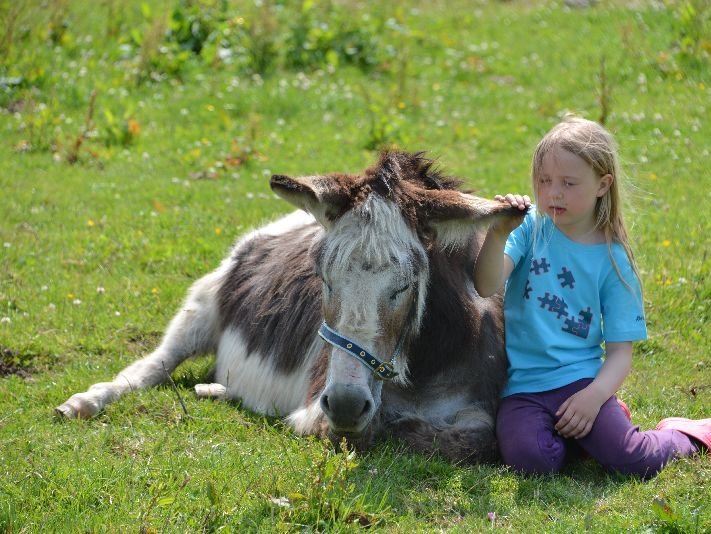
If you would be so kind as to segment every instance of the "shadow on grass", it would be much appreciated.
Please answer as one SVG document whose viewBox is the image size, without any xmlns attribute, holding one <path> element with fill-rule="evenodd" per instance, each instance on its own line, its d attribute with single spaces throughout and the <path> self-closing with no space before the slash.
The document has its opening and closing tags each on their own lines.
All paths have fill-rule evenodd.
<svg viewBox="0 0 711 534">
<path fill-rule="evenodd" d="M 24 350 L 5 347 L 0 347 L 0 378 L 7 376 L 14 375 L 24 379 L 29 379 L 34 372 L 36 368 L 46 368 L 51 366 L 57 359 L 54 355 L 29 348 Z"/>
</svg>

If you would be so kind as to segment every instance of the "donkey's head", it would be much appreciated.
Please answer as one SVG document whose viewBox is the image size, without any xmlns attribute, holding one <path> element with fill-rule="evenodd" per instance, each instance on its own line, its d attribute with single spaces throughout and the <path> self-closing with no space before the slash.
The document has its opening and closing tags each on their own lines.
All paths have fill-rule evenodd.
<svg viewBox="0 0 711 534">
<path fill-rule="evenodd" d="M 385 152 L 376 165 L 359 175 L 340 174 L 295 178 L 275 175 L 271 180 L 272 189 L 285 200 L 311 213 L 324 228 L 323 237 L 313 245 L 311 253 L 315 269 L 323 283 L 323 316 L 322 337 L 328 341 L 329 362 L 325 385 L 318 401 L 333 433 L 355 435 L 363 434 L 380 407 L 383 379 L 407 383 L 408 357 L 402 349 L 408 338 L 417 333 L 424 315 L 429 276 L 429 249 L 434 246 L 455 247 L 467 244 L 477 228 L 513 211 L 504 204 L 475 197 L 456 190 L 458 182 L 442 177 L 432 168 L 433 162 L 418 154 Z"/>
</svg>

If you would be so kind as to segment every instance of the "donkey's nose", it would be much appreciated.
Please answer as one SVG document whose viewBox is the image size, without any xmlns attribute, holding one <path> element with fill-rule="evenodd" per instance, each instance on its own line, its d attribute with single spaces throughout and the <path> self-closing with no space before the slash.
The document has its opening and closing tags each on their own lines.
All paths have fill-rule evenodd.
<svg viewBox="0 0 711 534">
<path fill-rule="evenodd" d="M 370 391 L 366 388 L 354 385 L 335 384 L 327 387 L 321 396 L 320 403 L 322 410 L 328 418 L 333 430 L 340 432 L 361 432 L 372 416 L 374 402 Z"/>
</svg>

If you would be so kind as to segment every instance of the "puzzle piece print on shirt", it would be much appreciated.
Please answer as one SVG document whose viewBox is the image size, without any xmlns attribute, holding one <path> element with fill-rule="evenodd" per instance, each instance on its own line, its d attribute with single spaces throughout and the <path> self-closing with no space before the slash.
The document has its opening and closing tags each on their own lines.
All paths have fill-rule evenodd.
<svg viewBox="0 0 711 534">
<path fill-rule="evenodd" d="M 566 327 L 561 330 L 585 339 L 588 337 L 592 320 L 591 308 L 589 306 L 587 309 L 579 312 L 579 319 L 569 318 L 565 320 Z"/>
<path fill-rule="evenodd" d="M 571 271 L 569 271 L 566 267 L 562 267 L 562 271 L 557 276 L 558 279 L 562 281 L 560 283 L 562 288 L 569 287 L 574 290 L 575 279 Z"/>
<path fill-rule="evenodd" d="M 532 260 L 532 265 L 529 272 L 535 272 L 536 275 L 540 275 L 542 271 L 547 274 L 550 268 L 550 263 L 549 265 L 545 257 L 539 261 L 535 259 Z"/>
<path fill-rule="evenodd" d="M 537 297 L 541 304 L 540 308 L 546 308 L 547 306 L 549 312 L 556 313 L 558 320 L 563 316 L 568 316 L 567 310 L 568 306 L 566 302 L 561 298 L 555 295 L 551 296 L 549 292 L 545 292 L 545 297 Z"/>
<path fill-rule="evenodd" d="M 530 295 L 533 289 L 531 285 L 529 280 L 526 281 L 526 287 L 525 285 L 523 296 L 526 300 L 530 300 Z"/>
</svg>

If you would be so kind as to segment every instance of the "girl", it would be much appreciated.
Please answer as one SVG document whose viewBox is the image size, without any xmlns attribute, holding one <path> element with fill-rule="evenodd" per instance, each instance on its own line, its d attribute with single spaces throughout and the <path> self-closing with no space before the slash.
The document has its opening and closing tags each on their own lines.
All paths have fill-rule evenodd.
<svg viewBox="0 0 711 534">
<path fill-rule="evenodd" d="M 597 123 L 569 116 L 545 135 L 534 152 L 531 175 L 537 207 L 533 210 L 528 196 L 509 194 L 495 198 L 522 210 L 522 220 L 502 221 L 489 229 L 475 266 L 475 287 L 481 296 L 491 296 L 506 282 L 504 306 L 507 350 L 509 360 L 508 381 L 497 417 L 497 437 L 504 462 L 524 473 L 553 473 L 562 470 L 571 451 L 579 446 L 608 470 L 651 477 L 673 458 L 691 455 L 711 445 L 711 419 L 697 420 L 674 418 L 662 420 L 654 431 L 642 432 L 630 422 L 626 407 L 613 396 L 631 369 L 632 342 L 647 338 L 639 277 L 621 211 L 617 149 L 613 137 Z"/>
</svg>

